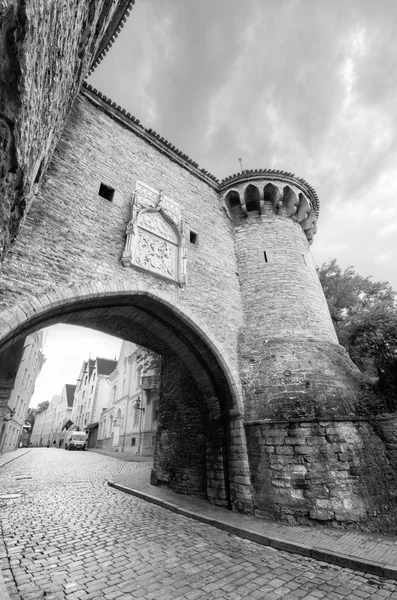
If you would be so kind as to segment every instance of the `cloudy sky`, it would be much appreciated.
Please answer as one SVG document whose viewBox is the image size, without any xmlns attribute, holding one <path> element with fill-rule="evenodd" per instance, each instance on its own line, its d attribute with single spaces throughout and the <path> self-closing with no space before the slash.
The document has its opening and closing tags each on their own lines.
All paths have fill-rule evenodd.
<svg viewBox="0 0 397 600">
<path fill-rule="evenodd" d="M 360 274 L 391 282 L 397 290 L 397 148 L 396 139 L 397 109 L 397 0 L 147 0 L 136 0 L 136 5 L 114 46 L 89 80 L 91 84 L 140 119 L 145 126 L 155 130 L 217 177 L 222 178 L 239 170 L 238 158 L 242 156 L 244 168 L 276 168 L 290 171 L 306 179 L 318 192 L 321 204 L 319 230 L 313 246 L 314 259 L 319 264 L 335 256 L 343 267 L 352 264 Z"/>
<path fill-rule="evenodd" d="M 397 75 L 397 0 L 174 0 L 136 0 L 136 5 L 116 42 L 88 82 L 126 109 L 220 179 L 239 170 L 238 158 L 242 157 L 244 169 L 275 168 L 292 172 L 304 178 L 317 190 L 321 203 L 319 224 L 312 250 L 317 265 L 335 256 L 342 267 L 353 265 L 359 274 L 390 282 L 397 291 Z M 94 347 L 100 339 L 91 340 L 85 330 L 77 345 L 86 353 L 78 356 L 76 378 L 82 361 L 89 353 L 105 355 Z M 50 340 L 57 335 L 52 332 L 47 339 L 47 371 L 50 367 Z M 65 341 L 66 353 L 76 353 L 76 343 L 73 351 Z M 45 393 L 40 387 L 40 401 Z M 108 356 L 114 358 L 113 348 Z"/>
</svg>

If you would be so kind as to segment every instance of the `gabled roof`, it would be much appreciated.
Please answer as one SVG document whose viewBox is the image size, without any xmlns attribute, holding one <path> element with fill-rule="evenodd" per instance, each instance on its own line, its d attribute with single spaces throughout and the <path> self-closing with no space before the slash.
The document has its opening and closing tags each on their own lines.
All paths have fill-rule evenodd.
<svg viewBox="0 0 397 600">
<path fill-rule="evenodd" d="M 96 359 L 97 365 L 97 369 L 98 375 L 105 375 L 107 376 L 111 374 L 115 369 L 117 365 L 117 361 L 115 360 L 106 359 L 102 358 L 98 358 Z"/>
<path fill-rule="evenodd" d="M 76 385 L 69 384 L 65 384 L 66 394 L 67 404 L 68 408 L 71 408 L 73 406 L 74 398 L 74 394 L 76 387 Z"/>
</svg>

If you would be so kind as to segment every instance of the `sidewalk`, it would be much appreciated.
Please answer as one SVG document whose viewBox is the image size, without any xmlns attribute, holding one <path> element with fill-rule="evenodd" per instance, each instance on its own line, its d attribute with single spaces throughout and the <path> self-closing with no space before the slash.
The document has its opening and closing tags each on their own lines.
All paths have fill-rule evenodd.
<svg viewBox="0 0 397 600">
<path fill-rule="evenodd" d="M 88 451 L 97 453 L 112 457 L 126 462 L 133 462 L 146 463 L 151 464 L 153 461 L 152 457 L 148 456 L 142 456 L 128 452 L 116 452 L 111 450 L 103 449 L 97 449 L 89 448 Z"/>
<path fill-rule="evenodd" d="M 268 545 L 274 548 L 306 556 L 329 563 L 397 580 L 397 536 L 386 536 L 379 534 L 368 534 L 330 529 L 300 526 L 294 527 L 243 515 L 210 505 L 206 500 L 177 494 L 166 488 L 149 485 L 150 467 L 143 464 L 138 469 L 132 465 L 127 465 L 109 482 L 110 486 L 177 513 L 186 516 L 263 545 Z"/>
<path fill-rule="evenodd" d="M 19 449 L 1 454 L 0 455 L 0 468 L 7 464 L 29 452 L 30 452 L 30 448 L 19 448 Z"/>
</svg>

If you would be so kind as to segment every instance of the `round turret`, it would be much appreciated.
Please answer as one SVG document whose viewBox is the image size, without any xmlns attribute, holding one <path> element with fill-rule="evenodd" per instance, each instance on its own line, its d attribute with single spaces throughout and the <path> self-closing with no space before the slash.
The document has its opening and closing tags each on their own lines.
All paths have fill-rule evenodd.
<svg viewBox="0 0 397 600">
<path fill-rule="evenodd" d="M 245 171 L 221 182 L 221 199 L 233 226 L 240 287 L 243 301 L 245 326 L 240 335 L 240 362 L 246 395 L 246 418 L 251 419 L 271 419 L 296 418 L 354 414 L 355 380 L 350 374 L 354 368 L 343 349 L 339 345 L 321 285 L 319 281 L 309 247 L 315 233 L 319 207 L 316 191 L 303 180 L 287 172 L 263 171 Z"/>
</svg>

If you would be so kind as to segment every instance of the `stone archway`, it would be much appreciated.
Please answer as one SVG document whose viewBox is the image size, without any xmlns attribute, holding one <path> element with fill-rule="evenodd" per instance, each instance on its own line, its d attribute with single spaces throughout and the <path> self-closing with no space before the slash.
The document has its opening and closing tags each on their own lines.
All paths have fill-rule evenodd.
<svg viewBox="0 0 397 600">
<path fill-rule="evenodd" d="M 165 293 L 154 292 L 142 287 L 127 289 L 113 283 L 106 287 L 100 284 L 58 291 L 53 294 L 30 299 L 9 312 L 7 324 L 0 329 L 0 353 L 4 355 L 16 344 L 27 335 L 42 328 L 59 322 L 88 327 L 131 341 L 157 352 L 163 357 L 162 381 L 159 406 L 159 424 L 156 441 L 153 479 L 179 492 L 206 497 L 215 504 L 242 509 L 249 508 L 251 501 L 245 444 L 240 414 L 241 396 L 237 371 L 224 348 L 192 312 L 183 308 Z"/>
</svg>

